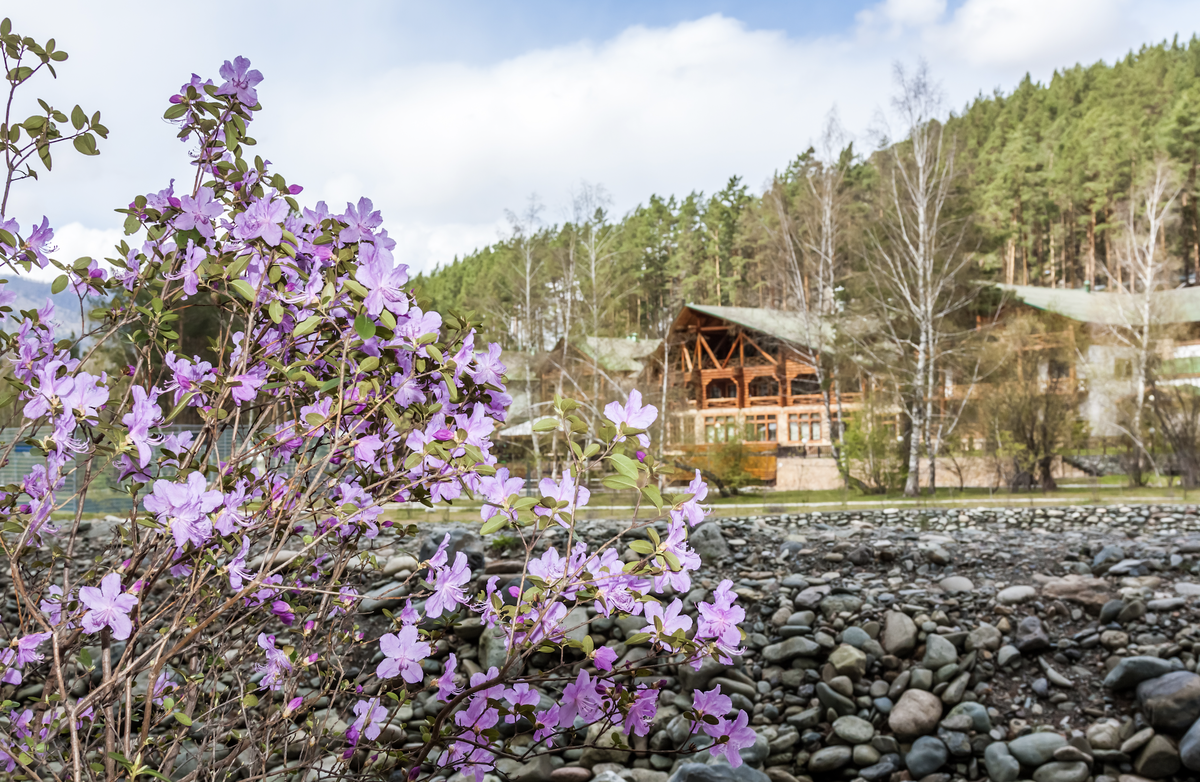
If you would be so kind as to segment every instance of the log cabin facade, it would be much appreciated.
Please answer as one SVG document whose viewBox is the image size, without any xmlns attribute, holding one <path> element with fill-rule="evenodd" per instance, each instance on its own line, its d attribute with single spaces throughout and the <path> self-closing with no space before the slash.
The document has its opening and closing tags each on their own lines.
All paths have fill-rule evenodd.
<svg viewBox="0 0 1200 782">
<path fill-rule="evenodd" d="M 670 384 L 684 389 L 684 402 L 673 413 L 681 425 L 675 428 L 682 446 L 707 446 L 738 438 L 760 450 L 772 450 L 781 445 L 807 456 L 826 453 L 840 421 L 827 419 L 815 370 L 816 352 L 807 344 L 805 324 L 793 313 L 757 308 L 707 306 L 686 304 L 672 326 L 666 349 Z M 861 407 L 862 398 L 856 378 L 854 383 L 842 383 L 841 408 L 844 415 Z M 839 410 L 834 404 L 832 412 L 836 419 Z"/>
</svg>

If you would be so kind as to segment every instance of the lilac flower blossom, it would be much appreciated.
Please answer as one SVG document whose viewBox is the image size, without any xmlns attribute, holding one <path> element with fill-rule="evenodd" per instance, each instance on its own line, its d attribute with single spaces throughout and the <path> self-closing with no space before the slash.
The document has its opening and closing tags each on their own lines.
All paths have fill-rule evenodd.
<svg viewBox="0 0 1200 782">
<path fill-rule="evenodd" d="M 286 653 L 275 646 L 275 636 L 263 633 L 258 636 L 257 643 L 265 652 L 267 660 L 265 664 L 256 664 L 256 671 L 264 674 L 261 682 L 264 687 L 273 690 L 281 689 L 284 676 L 292 671 L 292 665 Z"/>
<path fill-rule="evenodd" d="M 660 603 L 653 601 L 646 603 L 644 607 L 644 614 L 648 624 L 640 630 L 654 636 L 658 643 L 668 650 L 674 652 L 679 651 L 672 642 L 666 639 L 678 631 L 688 631 L 692 625 L 692 618 L 682 613 L 683 605 L 681 599 L 677 598 L 664 610 Z"/>
<path fill-rule="evenodd" d="M 347 202 L 347 211 L 338 217 L 348 225 L 340 233 L 338 238 L 341 243 L 350 243 L 373 239 L 373 229 L 379 227 L 382 223 L 382 218 L 379 211 L 374 211 L 371 199 L 362 196 L 356 206 Z"/>
<path fill-rule="evenodd" d="M 486 352 L 477 354 L 475 358 L 475 368 L 469 373 L 473 381 L 480 385 L 490 385 L 503 386 L 501 376 L 506 370 L 506 366 L 500 361 L 501 351 L 500 345 L 496 343 L 490 343 Z"/>
<path fill-rule="evenodd" d="M 197 294 L 199 281 L 199 267 L 207 257 L 205 250 L 194 245 L 193 240 L 189 239 L 185 249 L 177 251 L 176 257 L 180 264 L 178 270 L 173 273 L 162 273 L 163 278 L 171 280 L 183 280 L 184 299 Z"/>
<path fill-rule="evenodd" d="M 504 691 L 504 697 L 512 706 L 511 712 L 505 716 L 505 723 L 510 724 L 515 723 L 519 717 L 518 706 L 537 706 L 540 701 L 539 693 L 528 684 L 523 682 L 515 684 Z"/>
<path fill-rule="evenodd" d="M 148 511 L 156 514 L 159 520 L 169 524 L 178 549 L 182 550 L 188 542 L 200 547 L 212 537 L 213 525 L 207 515 L 221 505 L 224 497 L 220 491 L 207 489 L 206 478 L 199 472 L 193 472 L 188 475 L 186 483 L 181 484 L 162 479 L 155 482 L 152 494 L 145 499 L 145 506 Z"/>
<path fill-rule="evenodd" d="M 597 688 L 597 684 L 586 670 L 581 670 L 574 682 L 566 685 L 559 703 L 559 726 L 570 727 L 577 715 L 590 724 L 603 714 L 604 696 Z"/>
<path fill-rule="evenodd" d="M 354 278 L 370 291 L 364 301 L 366 312 L 372 317 L 378 317 L 385 308 L 395 315 L 401 316 L 407 314 L 410 304 L 409 297 L 403 290 L 402 286 L 408 281 L 406 265 L 393 266 L 390 257 L 386 257 L 372 245 L 363 243 L 360 247 L 360 262 Z"/>
<path fill-rule="evenodd" d="M 162 437 L 152 437 L 149 433 L 150 426 L 157 426 L 163 416 L 157 401 L 159 392 L 157 388 L 152 388 L 148 391 L 140 385 L 133 385 L 132 390 L 133 401 L 130 412 L 122 416 L 122 422 L 128 429 L 128 438 L 138 451 L 138 465 L 145 469 L 151 458 L 152 452 L 151 447 L 162 442 Z"/>
<path fill-rule="evenodd" d="M 413 684 L 422 681 L 423 673 L 419 663 L 431 653 L 431 644 L 418 640 L 418 629 L 412 625 L 404 625 L 398 634 L 384 634 L 380 639 L 380 648 L 387 657 L 379 663 L 375 674 L 384 679 L 399 676 L 406 682 Z"/>
<path fill-rule="evenodd" d="M 189 195 L 185 195 L 180 198 L 180 205 L 181 213 L 173 220 L 173 227 L 179 231 L 195 230 L 202 236 L 209 239 L 214 238 L 214 230 L 211 221 L 223 215 L 223 205 L 213 201 L 214 193 L 212 188 L 202 187 L 195 198 Z"/>
<path fill-rule="evenodd" d="M 643 689 L 636 693 L 634 702 L 629 706 L 625 719 L 625 735 L 632 733 L 638 736 L 647 736 L 649 732 L 657 710 L 658 689 Z"/>
<path fill-rule="evenodd" d="M 692 494 L 692 498 L 684 502 L 678 510 L 671 510 L 672 519 L 685 519 L 691 528 L 702 522 L 707 514 L 707 510 L 699 504 L 708 496 L 708 485 L 702 478 L 699 470 L 697 468 L 694 479 L 688 485 L 687 493 Z"/>
<path fill-rule="evenodd" d="M 251 402 L 257 397 L 259 390 L 266 382 L 269 373 L 266 365 L 259 365 L 242 374 L 234 375 L 229 378 L 231 385 L 231 396 L 237 404 Z"/>
<path fill-rule="evenodd" d="M 607 671 L 611 671 L 617 659 L 617 654 L 615 650 L 607 646 L 601 646 L 595 648 L 591 657 L 599 670 Z"/>
<path fill-rule="evenodd" d="M 59 248 L 49 245 L 54 236 L 54 231 L 50 228 L 48 218 L 44 215 L 42 223 L 33 227 L 29 236 L 24 245 L 25 249 L 32 254 L 40 268 L 45 269 L 49 264 L 49 259 L 45 253 L 54 252 Z"/>
<path fill-rule="evenodd" d="M 539 483 L 539 492 L 544 499 L 551 499 L 558 503 L 565 503 L 565 507 L 554 511 L 543 506 L 535 506 L 534 510 L 537 515 L 545 516 L 562 514 L 568 516 L 573 515 L 577 507 L 584 507 L 590 499 L 590 492 L 584 485 L 577 485 L 569 470 L 564 470 L 561 482 L 556 482 L 551 478 L 543 478 Z M 560 518 L 556 518 L 561 527 L 567 528 L 568 524 Z"/>
<path fill-rule="evenodd" d="M 354 707 L 354 712 L 357 718 L 354 722 L 346 731 L 347 740 L 351 747 L 356 746 L 361 736 L 365 736 L 369 740 L 375 740 L 380 735 L 383 723 L 387 716 L 387 709 L 380 705 L 378 697 L 367 700 L 359 700 Z"/>
<path fill-rule="evenodd" d="M 459 551 L 456 555 L 453 567 L 444 567 L 438 568 L 434 582 L 434 591 L 426 603 L 426 615 L 430 618 L 438 618 L 445 612 L 453 612 L 458 605 L 468 602 L 462 588 L 471 580 L 471 573 L 465 553 Z"/>
<path fill-rule="evenodd" d="M 738 768 L 743 762 L 739 750 L 753 746 L 757 740 L 757 735 L 754 730 L 748 727 L 748 717 L 745 711 L 740 711 L 733 722 L 723 717 L 719 721 L 717 725 L 705 725 L 704 729 L 707 734 L 714 739 L 727 738 L 726 742 L 713 745 L 710 749 L 710 754 L 714 757 L 724 754 L 732 768 Z"/>
<path fill-rule="evenodd" d="M 125 640 L 131 635 L 132 623 L 128 615 L 138 603 L 137 597 L 130 592 L 121 592 L 121 576 L 115 572 L 105 575 L 99 588 L 84 586 L 79 589 L 79 601 L 89 609 L 83 617 L 81 625 L 86 633 L 95 633 L 106 627 L 111 629 L 113 638 L 117 640 Z"/>
<path fill-rule="evenodd" d="M 509 477 L 508 468 L 498 468 L 494 475 L 481 478 L 479 484 L 479 492 L 486 500 L 481 509 L 481 517 L 483 521 L 487 521 L 497 513 L 503 510 L 505 516 L 514 521 L 516 517 L 516 511 L 509 506 L 509 499 L 520 492 L 524 485 L 525 481 L 522 477 Z"/>
<path fill-rule="evenodd" d="M 246 57 L 238 56 L 232 63 L 226 60 L 219 70 L 220 76 L 226 80 L 216 91 L 216 95 L 231 95 L 248 108 L 257 105 L 258 101 L 255 86 L 263 80 L 263 76 L 257 69 L 250 69 L 250 62 Z"/>
<path fill-rule="evenodd" d="M 717 685 L 714 689 L 706 692 L 695 690 L 693 700 L 693 707 L 699 720 L 693 728 L 693 732 L 702 723 L 705 716 L 713 716 L 717 718 L 724 718 L 732 709 L 732 702 L 730 697 L 722 694 L 720 685 Z"/>
<path fill-rule="evenodd" d="M 456 686 L 454 682 L 457 664 L 457 659 L 455 653 L 450 653 L 444 671 L 437 681 L 438 685 L 438 689 L 436 697 L 439 701 L 448 702 L 460 692 L 461 688 Z"/>
<path fill-rule="evenodd" d="M 55 626 L 61 623 L 63 610 L 62 599 L 63 592 L 60 586 L 52 584 L 47 589 L 47 594 L 51 597 L 43 598 L 40 604 L 40 608 L 48 617 L 50 624 Z"/>
<path fill-rule="evenodd" d="M 282 240 L 283 228 L 281 224 L 287 215 L 289 205 L 282 199 L 270 199 L 265 198 L 256 200 L 243 212 L 234 217 L 234 228 L 232 232 L 234 238 L 245 241 L 261 238 L 268 246 L 277 247 Z"/>
<path fill-rule="evenodd" d="M 657 417 L 657 408 L 651 405 L 642 406 L 641 393 L 635 389 L 630 392 L 624 407 L 617 402 L 609 403 L 605 408 L 605 417 L 620 429 L 622 424 L 631 429 L 647 429 Z M 649 435 L 644 433 L 636 435 L 636 440 L 644 447 L 648 447 L 650 443 Z M 626 437 L 620 433 L 613 442 L 623 442 Z"/>
</svg>

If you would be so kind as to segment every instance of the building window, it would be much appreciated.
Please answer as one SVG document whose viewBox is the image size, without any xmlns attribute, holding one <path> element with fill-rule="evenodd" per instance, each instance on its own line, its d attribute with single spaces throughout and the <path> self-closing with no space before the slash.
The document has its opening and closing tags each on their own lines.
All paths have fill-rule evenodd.
<svg viewBox="0 0 1200 782">
<path fill-rule="evenodd" d="M 704 438 L 706 443 L 718 443 L 730 441 L 736 439 L 736 416 L 705 416 L 705 433 Z"/>
<path fill-rule="evenodd" d="M 806 374 L 790 379 L 791 395 L 815 395 L 820 393 L 820 385 L 815 374 Z"/>
<path fill-rule="evenodd" d="M 727 379 L 718 379 L 710 382 L 707 388 L 706 398 L 711 399 L 737 399 L 738 395 L 738 387 L 735 381 Z"/>
<path fill-rule="evenodd" d="M 775 378 L 767 376 L 759 376 L 750 381 L 749 388 L 749 395 L 753 397 L 770 397 L 779 395 L 779 383 Z"/>
<path fill-rule="evenodd" d="M 820 413 L 791 413 L 788 420 L 789 430 L 789 441 L 796 442 L 818 441 L 822 439 L 821 434 L 822 425 Z"/>
<path fill-rule="evenodd" d="M 746 420 L 746 441 L 766 442 L 777 441 L 777 419 L 775 415 L 747 415 Z"/>
</svg>

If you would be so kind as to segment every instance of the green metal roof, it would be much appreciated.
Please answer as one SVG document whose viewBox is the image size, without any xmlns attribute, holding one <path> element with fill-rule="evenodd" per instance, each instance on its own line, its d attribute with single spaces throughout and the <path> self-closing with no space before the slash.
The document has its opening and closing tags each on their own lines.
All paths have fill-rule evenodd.
<svg viewBox="0 0 1200 782">
<path fill-rule="evenodd" d="M 823 339 L 819 341 L 810 326 L 799 314 L 788 311 L 760 308 L 687 304 L 686 308 L 734 323 L 750 330 L 764 333 L 788 343 L 816 349 L 822 341 L 826 344 L 832 341 L 832 330 L 827 326 L 822 326 Z"/>
<path fill-rule="evenodd" d="M 612 338 L 588 336 L 574 342 L 573 346 L 588 357 L 595 361 L 605 370 L 611 372 L 622 372 L 639 373 L 645 368 L 641 360 L 653 354 L 661 344 L 661 339 Z"/>
<path fill-rule="evenodd" d="M 1083 289 L 1066 289 L 996 283 L 995 287 L 1009 293 L 1024 304 L 1081 322 L 1115 326 L 1142 326 L 1142 299 L 1141 295 L 1104 291 L 1090 292 Z M 1152 292 L 1150 318 L 1152 324 L 1167 324 L 1200 322 L 1200 287 L 1191 287 Z"/>
</svg>

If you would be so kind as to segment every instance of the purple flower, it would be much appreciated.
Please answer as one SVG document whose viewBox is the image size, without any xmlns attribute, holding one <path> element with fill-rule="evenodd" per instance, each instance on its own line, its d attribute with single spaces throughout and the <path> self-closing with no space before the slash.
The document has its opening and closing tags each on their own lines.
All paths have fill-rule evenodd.
<svg viewBox="0 0 1200 782">
<path fill-rule="evenodd" d="M 617 654 L 615 650 L 607 646 L 601 646 L 594 649 L 592 657 L 598 669 L 606 671 L 611 671 L 617 658 Z"/>
<path fill-rule="evenodd" d="M 711 737 L 715 739 L 726 737 L 727 742 L 716 744 L 710 748 L 710 754 L 714 757 L 724 753 L 732 769 L 738 767 L 743 763 L 739 750 L 745 748 L 753 746 L 758 738 L 754 730 L 748 727 L 748 716 L 744 710 L 740 710 L 733 723 L 722 716 L 717 725 L 705 725 L 704 730 Z"/>
<path fill-rule="evenodd" d="M 152 702 L 158 705 L 162 705 L 166 694 L 177 689 L 179 685 L 170 679 L 165 671 L 160 673 L 156 681 L 151 694 Z"/>
<path fill-rule="evenodd" d="M 50 585 L 47 590 L 47 594 L 53 596 L 52 598 L 44 598 L 40 604 L 40 609 L 47 614 L 51 625 L 58 625 L 62 620 L 62 588 L 57 585 Z"/>
<path fill-rule="evenodd" d="M 26 664 L 41 661 L 44 657 L 36 650 L 43 642 L 51 637 L 51 632 L 29 634 L 17 641 L 15 664 L 22 667 Z"/>
<path fill-rule="evenodd" d="M 236 403 L 240 404 L 253 401 L 256 397 L 260 388 L 266 381 L 268 374 L 267 366 L 259 365 L 248 372 L 230 377 L 232 397 Z"/>
<path fill-rule="evenodd" d="M 479 482 L 478 493 L 482 495 L 486 501 L 481 508 L 481 517 L 485 522 L 502 509 L 511 520 L 515 520 L 516 512 L 509 507 L 509 499 L 520 492 L 524 485 L 524 479 L 519 477 L 510 478 L 508 469 L 503 467 L 498 469 L 494 475 L 482 477 Z"/>
<path fill-rule="evenodd" d="M 437 699 L 444 702 L 448 702 L 461 691 L 461 688 L 456 686 L 454 682 L 457 664 L 457 659 L 455 654 L 451 653 L 448 658 L 443 674 L 438 678 L 438 684 Z"/>
<path fill-rule="evenodd" d="M 540 505 L 534 507 L 535 514 L 542 516 L 564 514 L 569 517 L 574 513 L 577 507 L 585 506 L 590 499 L 590 492 L 585 486 L 577 485 L 569 470 L 563 470 L 562 482 L 556 482 L 550 478 L 543 478 L 539 483 L 539 491 L 543 498 L 551 499 L 559 503 L 565 503 L 565 507 L 560 508 L 557 512 Z M 568 527 L 567 523 L 558 518 L 559 526 Z"/>
<path fill-rule="evenodd" d="M 217 90 L 216 95 L 231 95 L 247 107 L 252 107 L 258 104 L 257 94 L 254 87 L 263 80 L 263 76 L 257 69 L 249 70 L 250 62 L 246 57 L 238 56 L 232 63 L 228 60 L 224 62 L 219 71 L 220 76 L 226 80 Z"/>
<path fill-rule="evenodd" d="M 138 602 L 138 598 L 129 592 L 122 593 L 120 575 L 116 573 L 109 573 L 101 581 L 100 588 L 87 586 L 79 588 L 79 601 L 89 609 L 82 619 L 82 629 L 88 633 L 95 633 L 106 627 L 111 628 L 114 640 L 126 640 L 132 631 L 132 623 L 128 615 Z"/>
<path fill-rule="evenodd" d="M 34 226 L 25 244 L 25 249 L 33 254 L 40 268 L 46 268 L 49 264 L 49 260 L 45 253 L 54 252 L 59 248 L 48 244 L 53 240 L 54 232 L 50 227 L 47 216 L 43 216 L 43 220 L 40 226 Z"/>
<path fill-rule="evenodd" d="M 382 438 L 378 435 L 373 434 L 361 438 L 356 442 L 353 449 L 354 460 L 361 465 L 368 467 L 374 464 L 377 452 L 383 448 L 384 444 Z"/>
<path fill-rule="evenodd" d="M 123 416 L 122 423 L 129 429 L 128 437 L 137 449 L 139 457 L 139 467 L 146 468 L 152 455 L 151 446 L 161 444 L 161 438 L 153 438 L 149 433 L 149 428 L 158 424 L 162 416 L 161 409 L 157 403 L 158 389 L 152 388 L 149 392 L 141 386 L 134 385 L 132 389 L 133 402 L 130 413 Z"/>
<path fill-rule="evenodd" d="M 164 392 L 174 391 L 173 403 L 178 404 L 186 394 L 199 390 L 199 384 L 206 382 L 215 382 L 217 378 L 212 365 L 196 356 L 190 361 L 185 358 L 177 358 L 173 352 L 168 352 L 164 357 L 164 363 L 173 373 L 173 381 L 165 386 Z M 199 394 L 190 401 L 191 406 L 207 404 L 207 395 Z"/>
<path fill-rule="evenodd" d="M 277 690 L 281 689 L 284 675 L 292 670 L 292 665 L 285 652 L 281 649 L 277 649 L 275 645 L 275 635 L 259 634 L 257 641 L 259 646 L 266 652 L 267 662 L 256 666 L 257 671 L 265 674 L 261 681 L 264 686 L 272 690 Z"/>
<path fill-rule="evenodd" d="M 281 600 L 277 600 L 272 603 L 271 610 L 274 615 L 281 620 L 284 625 L 289 627 L 294 623 L 295 615 L 290 606 L 286 601 Z"/>
<path fill-rule="evenodd" d="M 466 555 L 461 551 L 456 553 L 454 565 L 450 568 L 442 567 L 437 570 L 433 593 L 426 603 L 426 615 L 430 618 L 439 618 L 443 612 L 452 612 L 458 605 L 468 602 L 462 588 L 472 578 Z"/>
<path fill-rule="evenodd" d="M 732 702 L 730 697 L 722 694 L 720 685 L 717 685 L 714 689 L 706 692 L 694 691 L 693 706 L 699 722 L 702 722 L 704 716 L 713 716 L 717 718 L 724 718 L 732 708 Z"/>
<path fill-rule="evenodd" d="M 182 211 L 173 221 L 173 227 L 179 231 L 197 230 L 202 236 L 210 239 L 214 237 L 214 231 L 211 221 L 223 213 L 223 206 L 213 200 L 214 192 L 212 188 L 202 187 L 195 198 L 185 195 L 180 198 L 180 207 Z"/>
<path fill-rule="evenodd" d="M 187 483 L 181 484 L 162 479 L 155 482 L 152 494 L 145 499 L 145 507 L 162 521 L 169 523 L 177 548 L 182 550 L 188 542 L 200 547 L 212 536 L 213 525 L 207 515 L 222 504 L 224 496 L 219 490 L 206 491 L 207 484 L 203 475 L 199 471 L 188 474 Z"/>
<path fill-rule="evenodd" d="M 642 406 L 642 398 L 640 392 L 634 388 L 629 394 L 626 403 L 623 407 L 618 402 L 612 402 L 605 407 L 605 417 L 620 429 L 622 424 L 631 429 L 647 429 L 657 417 L 657 409 L 651 405 Z M 643 433 L 636 436 L 637 441 L 644 447 L 648 447 L 650 443 L 649 436 Z M 621 442 L 625 440 L 624 435 L 619 435 L 614 442 Z"/>
<path fill-rule="evenodd" d="M 527 683 L 518 683 L 506 690 L 503 697 L 512 705 L 512 710 L 505 718 L 506 724 L 512 724 L 516 722 L 519 716 L 517 706 L 537 706 L 541 700 L 539 694 L 535 689 L 531 689 Z"/>
<path fill-rule="evenodd" d="M 576 681 L 565 687 L 560 701 L 559 726 L 572 726 L 577 715 L 590 724 L 602 715 L 603 708 L 603 695 L 597 688 L 597 684 L 586 670 L 581 670 L 578 675 Z"/>
<path fill-rule="evenodd" d="M 197 294 L 199 279 L 199 268 L 208 255 L 204 249 L 194 246 L 193 240 L 189 239 L 185 249 L 177 251 L 176 257 L 180 264 L 178 271 L 171 273 L 163 273 L 164 279 L 175 280 L 183 279 L 184 283 L 184 299 Z"/>
<path fill-rule="evenodd" d="M 628 736 L 632 730 L 633 735 L 644 736 L 648 735 L 649 731 L 657 710 L 658 689 L 643 689 L 636 693 L 634 702 L 630 705 L 626 715 L 625 732 Z"/>
<path fill-rule="evenodd" d="M 358 717 L 346 732 L 349 746 L 356 746 L 361 735 L 365 735 L 368 740 L 375 740 L 380 735 L 383 721 L 387 718 L 387 709 L 380 705 L 378 698 L 373 698 L 369 700 L 359 700 L 354 707 L 354 712 Z"/>
<path fill-rule="evenodd" d="M 374 245 L 364 243 L 360 245 L 359 266 L 355 273 L 355 279 L 370 291 L 364 302 L 367 313 L 372 317 L 377 317 L 385 309 L 398 316 L 403 316 L 408 312 L 410 301 L 402 287 L 407 281 L 407 268 L 404 264 L 393 266 L 390 255 L 376 249 Z"/>
<path fill-rule="evenodd" d="M 644 614 L 648 624 L 640 630 L 654 636 L 660 645 L 671 651 L 678 651 L 668 637 L 679 631 L 685 632 L 691 628 L 693 619 L 682 613 L 683 605 L 681 599 L 677 598 L 664 610 L 660 603 L 652 601 L 645 604 Z"/>
<path fill-rule="evenodd" d="M 234 238 L 244 241 L 261 238 L 271 247 L 277 247 L 282 240 L 283 228 L 281 224 L 287 216 L 288 206 L 284 200 L 257 199 L 245 211 L 235 216 L 233 234 Z"/>
<path fill-rule="evenodd" d="M 365 197 L 361 197 L 357 206 L 347 203 L 346 213 L 338 217 L 348 225 L 339 234 L 339 241 L 343 243 L 351 243 L 373 238 L 372 230 L 382 224 L 382 218 L 379 211 L 374 211 L 372 201 Z"/>
<path fill-rule="evenodd" d="M 380 639 L 380 646 L 386 657 L 377 667 L 376 675 L 383 679 L 401 676 L 404 681 L 411 684 L 420 682 L 423 677 L 420 662 L 430 655 L 431 647 L 429 643 L 418 640 L 418 631 L 414 625 L 404 625 L 398 634 L 385 634 Z"/>
<path fill-rule="evenodd" d="M 699 504 L 708 496 L 708 486 L 702 478 L 699 470 L 697 468 L 694 479 L 688 485 L 688 493 L 693 495 L 692 498 L 683 503 L 678 510 L 671 510 L 671 516 L 675 519 L 686 519 L 689 525 L 693 527 L 700 523 L 706 516 L 707 510 Z"/>
<path fill-rule="evenodd" d="M 715 639 L 722 659 L 730 659 L 741 651 L 738 647 L 742 637 L 738 624 L 745 620 L 745 612 L 743 608 L 734 604 L 737 596 L 731 591 L 732 581 L 727 579 L 722 581 L 714 592 L 714 599 L 713 603 L 701 602 L 697 604 L 699 616 L 696 639 Z"/>
<path fill-rule="evenodd" d="M 500 345 L 496 343 L 489 343 L 487 352 L 477 354 L 475 358 L 476 365 L 474 370 L 469 373 L 472 378 L 477 384 L 484 385 L 488 384 L 503 387 L 501 376 L 506 371 L 506 366 L 500 361 L 501 349 Z"/>
</svg>

